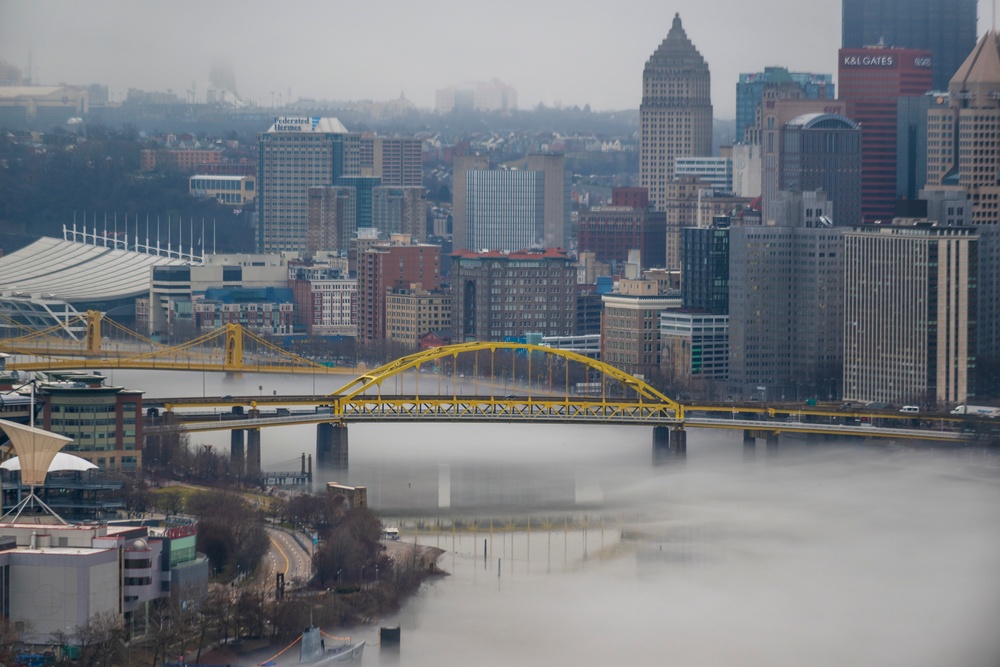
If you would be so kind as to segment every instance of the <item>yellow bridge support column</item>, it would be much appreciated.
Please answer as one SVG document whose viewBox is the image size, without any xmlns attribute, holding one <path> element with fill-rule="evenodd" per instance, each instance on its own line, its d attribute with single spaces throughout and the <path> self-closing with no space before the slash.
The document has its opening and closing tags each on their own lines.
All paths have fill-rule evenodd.
<svg viewBox="0 0 1000 667">
<path fill-rule="evenodd" d="M 100 311 L 92 310 L 88 310 L 86 315 L 87 319 L 86 330 L 86 354 L 92 356 L 97 356 L 101 354 L 101 342 L 102 338 L 101 331 L 101 321 L 103 316 Z"/>
<path fill-rule="evenodd" d="M 224 369 L 228 372 L 238 372 L 243 370 L 243 331 L 241 326 L 237 324 L 229 324 L 226 326 L 225 341 L 225 354 Z"/>
</svg>

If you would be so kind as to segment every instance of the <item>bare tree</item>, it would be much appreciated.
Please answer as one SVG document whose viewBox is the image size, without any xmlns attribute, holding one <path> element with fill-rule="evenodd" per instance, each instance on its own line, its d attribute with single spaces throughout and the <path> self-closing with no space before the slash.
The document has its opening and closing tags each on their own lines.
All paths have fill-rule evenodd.
<svg viewBox="0 0 1000 667">
<path fill-rule="evenodd" d="M 80 648 L 79 663 L 85 667 L 110 667 L 120 657 L 123 646 L 121 640 L 123 636 L 123 621 L 120 615 L 111 611 L 98 613 L 92 616 L 82 625 L 76 627 L 74 633 Z"/>
<path fill-rule="evenodd" d="M 11 665 L 15 664 L 15 659 L 18 652 L 18 648 L 28 631 L 27 625 L 17 625 L 9 620 L 0 618 L 0 665 Z"/>
</svg>

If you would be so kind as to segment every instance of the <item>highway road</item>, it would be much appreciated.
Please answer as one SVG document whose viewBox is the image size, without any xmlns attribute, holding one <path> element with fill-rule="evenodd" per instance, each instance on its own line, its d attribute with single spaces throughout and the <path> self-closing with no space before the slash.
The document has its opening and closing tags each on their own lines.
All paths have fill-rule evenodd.
<svg viewBox="0 0 1000 667">
<path fill-rule="evenodd" d="M 269 527 L 267 529 L 270 542 L 270 547 L 261 569 L 262 576 L 268 584 L 273 585 L 276 573 L 283 572 L 285 575 L 286 589 L 298 588 L 304 585 L 312 577 L 313 571 L 310 552 L 302 547 L 287 530 Z M 308 545 L 308 538 L 300 532 L 299 537 L 303 544 Z"/>
</svg>

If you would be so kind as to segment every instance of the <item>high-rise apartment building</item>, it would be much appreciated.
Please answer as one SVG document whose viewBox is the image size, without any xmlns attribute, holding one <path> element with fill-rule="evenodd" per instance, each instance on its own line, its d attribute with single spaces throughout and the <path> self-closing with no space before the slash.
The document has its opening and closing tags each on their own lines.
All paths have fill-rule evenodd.
<svg viewBox="0 0 1000 667">
<path fill-rule="evenodd" d="M 356 191 L 353 187 L 333 186 L 310 187 L 307 192 L 307 225 L 306 250 L 313 254 L 322 251 L 333 251 L 346 253 L 357 228 L 356 215 Z"/>
<path fill-rule="evenodd" d="M 688 227 L 708 227 L 717 216 L 728 216 L 734 209 L 738 209 L 751 202 L 749 198 L 734 197 L 727 193 L 716 193 L 709 184 L 692 176 L 680 176 L 666 186 L 663 204 L 666 226 L 665 267 L 669 269 L 681 269 L 681 239 L 682 229 Z"/>
<path fill-rule="evenodd" d="M 373 202 L 374 190 L 381 186 L 381 180 L 377 177 L 344 175 L 338 178 L 338 185 L 353 188 L 355 192 L 355 221 L 357 228 L 367 228 L 374 227 L 373 214 Z"/>
<path fill-rule="evenodd" d="M 289 286 L 293 291 L 295 303 L 295 325 L 297 329 L 310 335 L 329 335 L 356 336 L 356 304 L 357 280 L 348 277 L 346 259 L 340 258 L 333 263 L 289 266 Z"/>
<path fill-rule="evenodd" d="M 661 295 L 654 280 L 622 279 L 616 292 L 602 295 L 604 310 L 601 327 L 601 360 L 627 373 L 647 375 L 656 370 L 660 363 L 660 316 L 662 311 L 680 306 L 680 296 Z"/>
<path fill-rule="evenodd" d="M 936 90 L 946 90 L 950 80 L 976 42 L 977 0 L 842 0 L 842 48 L 855 49 L 878 45 L 902 48 L 930 50 L 934 69 L 932 87 Z"/>
<path fill-rule="evenodd" d="M 966 402 L 972 388 L 976 346 L 978 238 L 971 227 L 937 227 L 928 222 L 907 226 L 865 226 L 846 231 L 844 238 L 845 270 L 844 399 L 916 405 L 939 408 Z"/>
<path fill-rule="evenodd" d="M 839 73 L 840 99 L 847 102 L 847 115 L 862 127 L 862 169 L 864 176 L 861 193 L 861 213 L 863 222 L 890 221 L 895 213 L 897 177 L 897 122 L 899 97 L 922 98 L 932 85 L 932 56 L 929 50 L 871 47 L 858 49 L 840 49 L 839 54 Z"/>
<path fill-rule="evenodd" d="M 627 261 L 630 250 L 639 249 L 643 268 L 664 266 L 666 237 L 665 214 L 645 208 L 636 208 L 628 206 L 600 206 L 578 213 L 577 246 L 578 252 L 593 252 L 596 260 L 602 262 L 614 262 L 621 266 Z"/>
<path fill-rule="evenodd" d="M 268 131 L 259 135 L 258 191 L 257 195 L 258 251 L 267 253 L 288 250 L 305 250 L 307 245 L 308 211 L 308 189 L 312 187 L 337 185 L 340 177 L 347 174 L 356 174 L 360 168 L 360 136 L 348 134 L 347 129 L 335 118 L 282 117 L 277 119 Z"/>
<path fill-rule="evenodd" d="M 384 340 L 386 336 L 386 308 L 387 290 L 398 287 L 407 287 L 411 284 L 419 283 L 429 290 L 437 290 L 440 286 L 440 246 L 411 243 L 409 239 L 395 238 L 388 243 L 382 243 L 358 253 L 357 266 L 358 291 L 357 296 L 357 336 L 359 342 L 367 343 Z"/>
<path fill-rule="evenodd" d="M 682 308 L 701 311 L 717 315 L 729 315 L 729 219 L 723 216 L 717 216 L 710 227 L 702 228 L 689 227 L 682 230 Z"/>
<path fill-rule="evenodd" d="M 764 398 L 775 400 L 802 395 L 836 396 L 841 375 L 843 316 L 843 228 L 831 227 L 824 220 L 830 204 L 818 193 L 783 193 L 776 208 L 780 214 L 774 226 L 734 226 L 730 228 L 729 313 L 730 355 L 729 378 L 733 395 L 760 396 L 759 387 L 764 387 Z"/>
<path fill-rule="evenodd" d="M 451 311 L 451 302 L 452 296 L 450 291 L 426 291 L 418 284 L 392 289 L 387 293 L 386 314 L 386 340 L 415 348 L 419 346 L 421 337 L 431 332 L 450 332 L 452 326 Z"/>
<path fill-rule="evenodd" d="M 422 140 L 417 138 L 395 137 L 375 137 L 374 141 L 373 162 L 373 176 L 379 177 L 383 186 L 412 187 L 422 187 L 423 183 L 422 166 Z"/>
<path fill-rule="evenodd" d="M 755 127 L 757 110 L 764 97 L 765 90 L 772 89 L 779 90 L 781 98 L 790 99 L 830 100 L 835 98 L 835 85 L 830 74 L 822 74 L 795 72 L 789 72 L 785 67 L 766 67 L 763 72 L 753 73 L 741 73 L 736 88 L 736 142 L 743 142 L 746 130 Z"/>
<path fill-rule="evenodd" d="M 564 155 L 559 154 L 528 155 L 524 169 L 491 169 L 486 158 L 474 157 L 456 158 L 453 183 L 453 248 L 458 249 L 514 251 L 531 248 L 562 248 L 567 246 L 570 234 L 569 180 L 566 175 Z"/>
<path fill-rule="evenodd" d="M 576 265 L 565 252 L 554 248 L 538 252 L 476 253 L 466 250 L 452 254 L 452 338 L 454 342 L 483 341 L 499 341 L 511 336 L 520 337 L 528 333 L 540 333 L 544 336 L 568 336 L 575 333 L 576 319 Z"/>
<path fill-rule="evenodd" d="M 675 15 L 672 25 L 666 37 L 646 63 L 643 73 L 642 100 L 640 106 L 640 183 L 648 189 L 650 200 L 655 208 L 662 210 L 668 184 L 675 177 L 674 160 L 678 157 L 712 155 L 712 107 L 710 93 L 710 73 L 708 65 L 685 33 L 679 15 Z"/>
<path fill-rule="evenodd" d="M 419 243 L 427 240 L 427 191 L 423 186 L 411 187 L 381 185 L 372 189 L 372 226 L 379 230 L 380 234 L 387 238 L 393 234 L 407 234 Z"/>
<path fill-rule="evenodd" d="M 714 382 L 728 379 L 729 361 L 729 234 L 730 218 L 718 215 L 710 227 L 700 228 L 690 227 L 682 229 L 682 271 L 681 308 L 662 311 L 660 319 L 661 369 L 667 381 L 684 388 L 688 393 L 696 392 L 708 398 L 716 398 Z"/>
</svg>

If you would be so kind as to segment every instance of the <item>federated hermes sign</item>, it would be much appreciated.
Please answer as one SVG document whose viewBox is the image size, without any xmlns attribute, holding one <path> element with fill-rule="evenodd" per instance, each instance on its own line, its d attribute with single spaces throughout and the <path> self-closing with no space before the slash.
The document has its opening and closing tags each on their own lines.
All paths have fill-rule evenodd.
<svg viewBox="0 0 1000 667">
<path fill-rule="evenodd" d="M 284 132 L 310 132 L 315 131 L 321 119 L 320 117 L 276 117 L 271 131 Z"/>
</svg>

